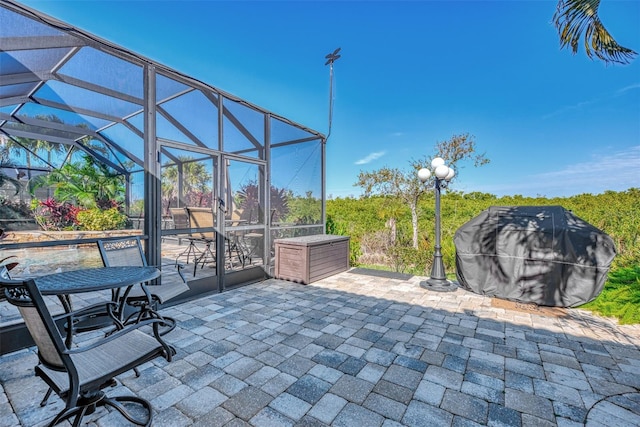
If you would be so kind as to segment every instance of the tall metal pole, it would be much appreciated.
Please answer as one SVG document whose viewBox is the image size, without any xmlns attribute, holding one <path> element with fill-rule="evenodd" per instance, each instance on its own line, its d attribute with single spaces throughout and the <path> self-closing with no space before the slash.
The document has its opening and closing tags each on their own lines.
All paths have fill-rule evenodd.
<svg viewBox="0 0 640 427">
<path fill-rule="evenodd" d="M 333 93 L 332 95 L 333 89 L 333 65 L 334 61 L 332 59 L 330 62 L 330 79 L 329 96 L 329 100 L 328 123 L 328 129 L 327 140 L 331 132 L 332 123 L 333 107 Z"/>
<path fill-rule="evenodd" d="M 324 64 L 330 66 L 330 77 L 329 100 L 329 107 L 328 128 L 328 132 L 325 140 L 328 140 L 329 136 L 331 133 L 332 122 L 333 106 L 333 63 L 342 56 L 338 54 L 341 48 L 337 48 L 334 52 L 328 54 L 324 57 L 328 60 Z"/>
<path fill-rule="evenodd" d="M 441 247 L 441 212 L 440 208 L 441 192 L 441 180 L 437 177 L 434 181 L 435 189 L 435 233 L 436 235 L 434 257 L 430 279 L 426 282 L 431 286 L 439 286 L 448 285 L 448 280 L 447 282 Z"/>
<path fill-rule="evenodd" d="M 447 280 L 441 247 L 441 188 L 446 187 L 455 174 L 455 171 L 444 164 L 444 159 L 437 157 L 432 162 L 432 167 L 434 171 L 435 211 L 435 240 L 434 255 L 430 279 L 420 282 L 420 286 L 426 289 L 443 292 L 453 291 L 457 288 L 457 284 L 451 281 Z M 418 178 L 425 184 L 431 175 L 431 173 L 428 169 L 424 168 L 418 171 Z"/>
<path fill-rule="evenodd" d="M 321 182 L 322 190 L 322 223 L 325 224 L 323 228 L 323 233 L 326 233 L 326 223 L 327 218 L 326 213 L 326 143 L 331 133 L 332 126 L 333 104 L 333 63 L 342 56 L 338 54 L 341 49 L 340 47 L 325 56 L 326 60 L 325 65 L 330 65 L 330 82 L 329 93 L 328 132 L 322 144 L 322 178 Z"/>
</svg>

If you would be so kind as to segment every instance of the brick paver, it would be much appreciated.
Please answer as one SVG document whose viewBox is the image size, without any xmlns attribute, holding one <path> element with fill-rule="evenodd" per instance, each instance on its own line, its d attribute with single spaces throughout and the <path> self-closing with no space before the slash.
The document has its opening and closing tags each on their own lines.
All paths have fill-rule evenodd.
<svg viewBox="0 0 640 427">
<path fill-rule="evenodd" d="M 154 426 L 461 426 L 465 425 L 520 426 L 640 425 L 640 325 L 624 326 L 576 308 L 558 317 L 492 307 L 491 299 L 459 289 L 448 294 L 421 289 L 418 278 L 396 280 L 345 272 L 306 286 L 274 279 L 162 309 L 178 320 L 178 327 L 164 338 L 179 351 L 172 362 L 157 360 L 142 366 L 138 378 L 131 371 L 120 376 L 120 385 L 106 393 L 135 394 L 152 401 L 155 413 Z M 47 386 L 32 374 L 37 359 L 33 348 L 0 357 L 0 425 L 11 427 L 42 425 L 62 408 L 62 402 L 54 395 L 46 407 L 38 406 Z M 101 409 L 88 419 L 96 425 L 123 424 L 118 414 Z"/>
</svg>

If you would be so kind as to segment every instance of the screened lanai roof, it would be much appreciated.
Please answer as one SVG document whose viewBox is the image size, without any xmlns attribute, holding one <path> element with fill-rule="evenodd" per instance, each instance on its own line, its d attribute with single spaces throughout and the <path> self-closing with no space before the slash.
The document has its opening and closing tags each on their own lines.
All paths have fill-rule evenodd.
<svg viewBox="0 0 640 427">
<path fill-rule="evenodd" d="M 58 168 L 84 154 L 89 154 L 120 173 L 129 174 L 144 169 L 145 107 L 148 102 L 148 69 L 152 67 L 155 81 L 155 131 L 158 139 L 231 153 L 252 158 L 264 159 L 265 139 L 272 145 L 325 139 L 324 135 L 269 112 L 191 77 L 182 74 L 134 53 L 12 1 L 0 0 L 0 132 L 0 160 L 3 166 L 10 165 L 12 170 L 29 169 L 30 173 Z"/>
</svg>

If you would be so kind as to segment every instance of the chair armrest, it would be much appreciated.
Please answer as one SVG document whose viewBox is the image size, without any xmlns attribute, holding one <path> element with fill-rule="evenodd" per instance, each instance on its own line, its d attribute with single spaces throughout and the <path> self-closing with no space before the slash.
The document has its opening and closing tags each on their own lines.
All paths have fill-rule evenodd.
<svg viewBox="0 0 640 427">
<path fill-rule="evenodd" d="M 183 273 L 182 274 L 182 270 L 185 266 L 184 264 L 180 263 L 176 263 L 176 267 L 179 275 L 184 283 L 186 283 L 187 282 L 185 277 Z"/>
<path fill-rule="evenodd" d="M 178 274 L 184 283 L 187 283 L 187 281 L 183 273 L 182 274 L 182 269 L 186 267 L 185 264 L 179 263 L 166 263 L 168 264 L 155 265 L 155 267 L 161 270 L 163 266 L 175 266 Z"/>
</svg>

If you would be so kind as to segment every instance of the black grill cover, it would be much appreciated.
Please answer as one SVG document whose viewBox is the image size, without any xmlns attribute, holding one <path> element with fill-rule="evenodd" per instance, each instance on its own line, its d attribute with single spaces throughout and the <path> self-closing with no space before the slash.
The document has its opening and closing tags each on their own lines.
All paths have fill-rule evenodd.
<svg viewBox="0 0 640 427">
<path fill-rule="evenodd" d="M 608 271 L 616 253 L 614 243 L 608 235 L 573 214 L 561 206 L 527 206 L 499 207 L 493 206 L 459 228 L 454 237 L 456 252 L 457 277 L 461 286 L 472 292 L 522 302 L 547 306 L 570 307 L 581 305 L 596 298 L 602 290 Z"/>
</svg>

